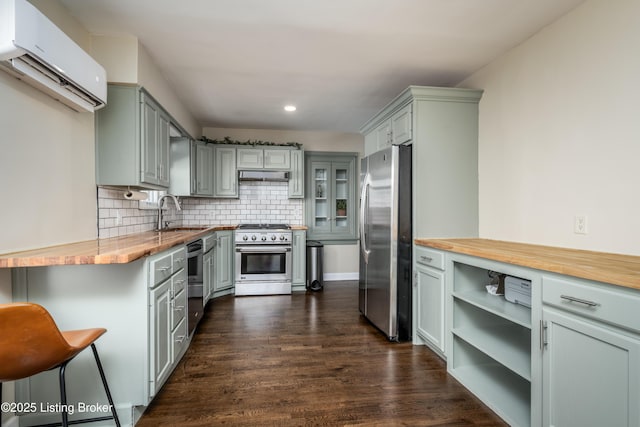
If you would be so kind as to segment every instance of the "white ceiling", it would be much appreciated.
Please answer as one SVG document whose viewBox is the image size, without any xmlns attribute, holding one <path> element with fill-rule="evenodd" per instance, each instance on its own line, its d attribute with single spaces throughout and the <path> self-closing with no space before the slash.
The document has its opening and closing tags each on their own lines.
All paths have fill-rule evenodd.
<svg viewBox="0 0 640 427">
<path fill-rule="evenodd" d="M 503 53 L 522 42 L 578 5 L 584 0 L 180 0 L 60 0 L 74 16 L 93 34 L 136 36 L 152 57 L 185 105 L 202 126 L 237 128 L 309 130 L 355 131 L 408 85 L 453 86 Z M 282 107 L 289 102 L 298 106 L 296 113 L 286 113 Z"/>
</svg>

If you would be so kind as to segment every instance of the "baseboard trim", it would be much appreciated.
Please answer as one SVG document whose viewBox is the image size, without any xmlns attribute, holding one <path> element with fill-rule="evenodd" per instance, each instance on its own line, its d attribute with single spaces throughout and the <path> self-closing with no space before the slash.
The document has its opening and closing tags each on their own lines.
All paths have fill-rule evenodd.
<svg viewBox="0 0 640 427">
<path fill-rule="evenodd" d="M 359 280 L 359 272 L 345 272 L 343 273 L 325 273 L 323 276 L 324 281 L 348 281 Z"/>
</svg>

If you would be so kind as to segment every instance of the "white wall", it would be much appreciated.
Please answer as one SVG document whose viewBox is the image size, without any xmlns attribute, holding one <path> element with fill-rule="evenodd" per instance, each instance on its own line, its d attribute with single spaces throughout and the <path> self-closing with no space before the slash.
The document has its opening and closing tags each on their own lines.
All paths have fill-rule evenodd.
<svg viewBox="0 0 640 427">
<path fill-rule="evenodd" d="M 197 138 L 201 136 L 201 126 L 184 106 L 181 101 L 179 95 L 172 88 L 171 84 L 160 72 L 152 58 L 145 49 L 143 45 L 139 44 L 138 71 L 138 83 L 146 88 L 153 96 L 167 111 L 192 137 Z"/>
<path fill-rule="evenodd" d="M 4 72 L 0 72 L 0 160 L 0 200 L 4 200 L 0 216 L 0 253 L 53 245 L 76 241 L 96 238 L 96 196 L 94 160 L 94 122 L 92 113 L 78 113 Z M 34 5 L 39 8 L 82 47 L 88 51 L 90 37 L 74 19 L 69 17 L 58 2 L 34 1 Z M 12 302 L 11 281 L 11 270 L 0 268 L 0 303 Z M 14 401 L 13 383 L 8 383 L 3 386 L 2 401 Z M 17 419 L 9 413 L 1 413 L 0 418 L 2 425 L 17 425 Z"/>
<path fill-rule="evenodd" d="M 170 84 L 159 70 L 154 61 L 142 44 L 140 44 L 137 38 L 132 36 L 117 36 L 93 35 L 92 40 L 93 54 L 97 61 L 101 63 L 107 72 L 107 79 L 111 83 L 133 84 L 143 86 L 192 137 L 197 138 L 201 136 L 201 127 L 190 112 L 186 108 Z"/>
<path fill-rule="evenodd" d="M 96 196 L 94 158 L 94 114 L 75 112 L 41 92 L 27 85 L 4 72 L 0 72 L 0 150 L 0 200 L 5 201 L 0 218 L 0 253 L 53 245 L 76 241 L 96 238 Z M 79 27 L 73 19 L 61 20 L 65 15 L 58 10 L 56 24 L 64 30 L 71 27 L 77 32 Z M 47 4 L 48 10 L 56 4 Z"/>
<path fill-rule="evenodd" d="M 480 105 L 479 133 L 480 237 L 640 255 L 640 166 L 640 121 L 637 104 L 640 94 L 640 54 L 640 2 L 633 0 L 599 1 L 588 1 L 511 51 L 491 63 L 460 84 L 460 86 L 485 89 Z M 578 214 L 588 215 L 588 235 L 573 234 L 574 217 Z"/>
<path fill-rule="evenodd" d="M 212 139 L 222 139 L 227 136 L 234 140 L 242 141 L 251 140 L 260 140 L 278 143 L 293 142 L 302 143 L 306 151 L 333 151 L 356 152 L 362 156 L 364 152 L 364 138 L 361 134 L 346 133 L 272 130 L 235 129 L 205 127 L 202 135 Z M 357 274 L 359 269 L 359 245 L 324 245 L 324 272 L 327 279 L 334 279 L 353 278 L 353 274 Z"/>
</svg>

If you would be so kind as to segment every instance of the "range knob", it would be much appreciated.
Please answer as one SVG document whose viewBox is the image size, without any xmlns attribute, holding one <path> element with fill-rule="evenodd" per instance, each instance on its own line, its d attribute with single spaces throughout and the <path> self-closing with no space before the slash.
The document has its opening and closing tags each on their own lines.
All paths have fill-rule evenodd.
<svg viewBox="0 0 640 427">
<path fill-rule="evenodd" d="M 261 240 L 262 238 L 262 241 L 266 241 L 267 240 L 266 236 L 262 236 Z"/>
<path fill-rule="evenodd" d="M 272 235 L 271 238 L 271 240 L 276 240 L 276 236 L 274 235 Z"/>
<path fill-rule="evenodd" d="M 280 240 L 285 240 L 285 236 L 283 235 L 281 235 L 280 238 Z"/>
<path fill-rule="evenodd" d="M 246 235 L 244 235 L 243 238 L 244 241 L 247 241 L 248 240 L 248 236 Z"/>
<path fill-rule="evenodd" d="M 251 238 L 254 242 L 256 240 L 256 236 L 254 235 L 253 234 Z"/>
</svg>

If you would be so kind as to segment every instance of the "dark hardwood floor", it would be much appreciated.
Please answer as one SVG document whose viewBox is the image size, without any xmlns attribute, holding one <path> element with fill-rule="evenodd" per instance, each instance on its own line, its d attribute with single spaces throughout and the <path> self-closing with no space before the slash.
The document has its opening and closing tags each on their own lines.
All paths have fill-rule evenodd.
<svg viewBox="0 0 640 427">
<path fill-rule="evenodd" d="M 242 426 L 376 426 L 399 425 L 426 426 L 505 426 L 500 419 L 446 372 L 445 363 L 424 346 L 414 346 L 410 343 L 391 343 L 358 313 L 358 282 L 329 282 L 321 292 L 287 296 L 223 297 L 210 302 L 189 350 L 136 426 L 212 426 L 219 425 Z"/>
</svg>

